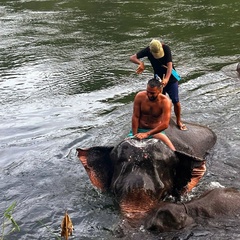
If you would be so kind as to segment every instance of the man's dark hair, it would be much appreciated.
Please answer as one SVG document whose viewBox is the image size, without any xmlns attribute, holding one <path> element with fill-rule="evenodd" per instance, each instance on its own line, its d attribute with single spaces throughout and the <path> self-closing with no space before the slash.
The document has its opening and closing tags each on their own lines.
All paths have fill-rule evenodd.
<svg viewBox="0 0 240 240">
<path fill-rule="evenodd" d="M 161 87 L 161 85 L 160 81 L 155 78 L 153 78 L 148 81 L 148 85 L 152 88 L 156 87 L 159 88 Z"/>
</svg>

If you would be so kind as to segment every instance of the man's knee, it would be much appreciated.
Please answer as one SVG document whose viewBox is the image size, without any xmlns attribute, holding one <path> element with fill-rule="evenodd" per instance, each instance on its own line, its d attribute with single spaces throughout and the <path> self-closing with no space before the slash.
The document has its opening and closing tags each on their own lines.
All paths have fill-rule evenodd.
<svg viewBox="0 0 240 240">
<path fill-rule="evenodd" d="M 153 137 L 154 138 L 162 140 L 166 140 L 166 135 L 163 133 L 156 133 L 158 134 L 154 134 Z"/>
</svg>

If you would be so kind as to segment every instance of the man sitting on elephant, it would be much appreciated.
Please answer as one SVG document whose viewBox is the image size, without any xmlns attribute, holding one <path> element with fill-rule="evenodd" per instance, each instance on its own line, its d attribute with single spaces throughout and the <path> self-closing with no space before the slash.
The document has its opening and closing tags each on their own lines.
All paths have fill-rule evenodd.
<svg viewBox="0 0 240 240">
<path fill-rule="evenodd" d="M 127 137 L 133 136 L 139 140 L 147 138 L 151 138 L 151 137 L 159 139 L 165 143 L 171 149 L 175 151 L 175 148 L 170 140 L 163 131 L 168 128 L 171 116 L 171 102 L 169 98 L 161 93 L 162 91 L 162 86 L 159 80 L 153 78 L 148 81 L 147 87 L 146 91 L 141 91 L 135 96 L 133 108 L 132 123 L 132 129 Z"/>
<path fill-rule="evenodd" d="M 132 128 L 128 136 L 129 137 L 134 137 L 140 140 L 148 138 L 156 138 L 160 140 L 166 144 L 171 150 L 176 151 L 176 149 L 172 142 L 165 133 L 164 130 L 168 128 L 171 117 L 171 103 L 170 99 L 166 96 L 162 94 L 162 86 L 159 80 L 153 78 L 148 81 L 147 87 L 146 91 L 142 91 L 136 94 L 133 105 L 132 124 Z M 195 187 L 206 171 L 205 160 L 200 167 L 192 169 L 192 176 L 191 180 L 188 184 L 180 194 L 183 194 L 192 190 L 193 187 Z"/>
</svg>

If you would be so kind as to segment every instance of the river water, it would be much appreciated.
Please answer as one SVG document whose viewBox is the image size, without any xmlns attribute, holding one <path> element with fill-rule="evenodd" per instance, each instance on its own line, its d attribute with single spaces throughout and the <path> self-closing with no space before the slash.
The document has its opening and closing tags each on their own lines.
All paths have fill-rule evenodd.
<svg viewBox="0 0 240 240">
<path fill-rule="evenodd" d="M 60 223 L 67 209 L 75 228 L 73 239 L 230 239 L 240 239 L 240 227 L 239 219 L 223 219 L 216 221 L 206 221 L 192 228 L 177 232 L 153 234 L 143 229 L 120 228 L 124 222 L 111 196 L 96 191 L 91 184 L 85 171 L 76 156 L 75 148 L 102 145 L 114 145 L 124 137 L 130 127 L 132 104 L 135 93 L 145 88 L 147 80 L 153 76 L 149 63 L 145 60 L 146 70 L 139 76 L 135 74 L 136 65 L 129 62 L 129 56 L 146 46 L 154 38 L 159 38 L 171 47 L 175 66 L 182 77 L 180 84 L 180 97 L 182 105 L 182 117 L 184 121 L 197 123 L 208 126 L 216 133 L 218 140 L 208 159 L 208 170 L 198 187 L 192 192 L 194 196 L 209 188 L 219 186 L 240 188 L 239 164 L 240 154 L 240 120 L 239 115 L 240 79 L 235 70 L 240 57 L 239 43 L 240 35 L 240 25 L 239 18 L 240 2 L 236 0 L 207 1 L 203 0 L 158 1 L 78 0 L 0 0 L 0 47 L 1 51 L 0 66 L 0 136 L 0 210 L 1 224 L 4 210 L 16 201 L 16 207 L 13 216 L 22 231 L 10 235 L 7 239 L 56 239 L 60 232 Z"/>
</svg>

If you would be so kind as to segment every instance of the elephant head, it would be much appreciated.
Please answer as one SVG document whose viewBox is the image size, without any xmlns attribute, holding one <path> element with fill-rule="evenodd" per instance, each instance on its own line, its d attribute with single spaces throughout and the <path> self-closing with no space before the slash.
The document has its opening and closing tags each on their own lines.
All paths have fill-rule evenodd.
<svg viewBox="0 0 240 240">
<path fill-rule="evenodd" d="M 144 224 L 147 230 L 155 230 L 162 232 L 178 230 L 193 225 L 203 220 L 205 223 L 206 219 L 218 219 L 220 218 L 225 219 L 229 216 L 239 219 L 240 209 L 240 191 L 234 188 L 218 188 L 209 190 L 204 193 L 198 198 L 185 203 L 180 203 L 160 202 L 158 205 L 147 217 Z"/>
<path fill-rule="evenodd" d="M 172 150 L 159 140 L 155 139 L 142 140 L 130 139 L 126 139 L 114 147 L 94 147 L 87 149 L 77 149 L 79 158 L 86 170 L 93 185 L 102 190 L 111 191 L 115 196 L 123 213 L 130 218 L 138 216 L 140 217 L 155 207 L 159 201 L 169 194 L 173 194 L 182 189 L 191 180 L 191 172 L 193 168 L 201 165 L 204 160 L 182 152 Z"/>
<path fill-rule="evenodd" d="M 164 232 L 178 230 L 182 229 L 191 225 L 195 224 L 195 222 L 193 218 L 188 214 L 186 206 L 184 203 L 180 204 L 171 203 L 167 202 L 162 202 L 158 204 L 158 205 L 147 217 L 145 220 L 145 228 L 152 231 L 157 231 Z"/>
<path fill-rule="evenodd" d="M 109 191 L 113 193 L 119 203 L 122 212 L 129 216 L 140 217 L 155 207 L 159 201 L 163 199 L 169 194 L 176 195 L 185 187 L 192 177 L 192 169 L 200 167 L 205 160 L 203 159 L 208 151 L 216 142 L 216 136 L 209 128 L 195 124 L 187 123 L 188 131 L 182 131 L 177 128 L 173 120 L 171 120 L 166 133 L 174 145 L 177 150 L 173 151 L 158 139 L 145 139 L 140 141 L 134 138 L 126 139 L 115 146 L 99 146 L 86 149 L 77 148 L 79 158 L 86 170 L 93 185 L 104 191 Z"/>
</svg>

